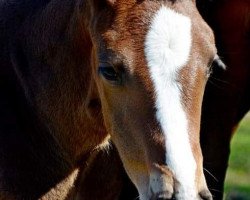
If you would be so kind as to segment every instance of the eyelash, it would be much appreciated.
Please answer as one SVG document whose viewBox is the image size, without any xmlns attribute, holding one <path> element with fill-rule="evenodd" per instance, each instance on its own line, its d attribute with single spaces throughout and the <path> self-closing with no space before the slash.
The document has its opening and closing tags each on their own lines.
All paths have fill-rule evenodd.
<svg viewBox="0 0 250 200">
<path fill-rule="evenodd" d="M 98 74 L 102 76 L 106 80 L 110 83 L 114 85 L 120 85 L 122 84 L 122 80 L 121 76 L 114 68 L 111 64 L 107 63 L 100 63 L 100 65 L 98 69 Z"/>
</svg>

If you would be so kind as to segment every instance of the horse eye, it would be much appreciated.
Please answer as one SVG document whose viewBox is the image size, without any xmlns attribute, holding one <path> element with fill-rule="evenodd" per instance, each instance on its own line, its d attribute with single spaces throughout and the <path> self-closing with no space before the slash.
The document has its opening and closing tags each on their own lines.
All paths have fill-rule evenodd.
<svg viewBox="0 0 250 200">
<path fill-rule="evenodd" d="M 120 76 L 115 70 L 112 66 L 105 66 L 101 65 L 100 67 L 99 65 L 98 72 L 98 73 L 108 81 L 113 84 L 120 85 L 121 83 L 121 78 Z"/>
</svg>

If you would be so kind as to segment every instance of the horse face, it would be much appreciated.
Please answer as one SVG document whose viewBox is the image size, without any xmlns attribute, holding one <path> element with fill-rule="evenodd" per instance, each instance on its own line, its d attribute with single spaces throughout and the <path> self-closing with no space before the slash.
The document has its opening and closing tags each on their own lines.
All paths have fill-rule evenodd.
<svg viewBox="0 0 250 200">
<path fill-rule="evenodd" d="M 107 5 L 92 5 L 92 16 L 91 33 L 94 45 L 92 54 L 93 60 L 93 72 L 101 102 L 103 116 L 107 130 L 110 134 L 113 141 L 118 150 L 127 173 L 139 191 L 140 199 L 171 199 L 174 195 L 176 199 L 212 199 L 207 189 L 202 167 L 202 156 L 199 141 L 200 118 L 203 93 L 209 72 L 209 68 L 215 56 L 216 51 L 212 32 L 199 15 L 193 1 L 139 1 L 109 1 Z"/>
</svg>

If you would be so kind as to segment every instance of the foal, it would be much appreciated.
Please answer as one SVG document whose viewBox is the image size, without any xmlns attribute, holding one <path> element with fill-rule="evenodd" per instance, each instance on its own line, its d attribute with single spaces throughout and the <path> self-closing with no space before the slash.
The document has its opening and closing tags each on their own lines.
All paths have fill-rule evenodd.
<svg viewBox="0 0 250 200">
<path fill-rule="evenodd" d="M 59 199 L 76 198 L 79 173 L 84 177 L 84 165 L 94 150 L 107 146 L 107 141 L 111 138 L 118 151 L 127 174 L 136 187 L 142 200 L 157 199 L 169 199 L 174 198 L 180 200 L 212 199 L 207 187 L 203 173 L 201 152 L 199 138 L 201 107 L 205 85 L 210 72 L 210 68 L 216 56 L 213 33 L 198 13 L 194 1 L 111 0 L 80 0 L 22 1 L 16 2 L 5 0 L 0 3 L 1 31 L 0 39 L 1 45 L 1 69 L 3 94 L 1 108 L 4 120 L 1 127 L 0 156 L 0 177 L 1 199 Z"/>
</svg>

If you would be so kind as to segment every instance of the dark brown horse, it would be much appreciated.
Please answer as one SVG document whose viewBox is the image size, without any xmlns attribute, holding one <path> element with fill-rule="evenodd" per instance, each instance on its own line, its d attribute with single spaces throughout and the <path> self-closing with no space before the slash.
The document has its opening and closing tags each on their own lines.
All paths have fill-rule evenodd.
<svg viewBox="0 0 250 200">
<path fill-rule="evenodd" d="M 199 138 L 201 109 L 204 90 L 213 63 L 219 63 L 212 31 L 200 16 L 194 2 L 190 0 L 185 1 L 119 0 L 18 0 L 2 0 L 0 4 L 0 88 L 1 92 L 0 105 L 1 113 L 0 134 L 0 199 L 8 200 L 17 199 L 86 199 L 78 189 L 86 178 L 85 175 L 102 168 L 103 163 L 97 168 L 89 168 L 97 151 L 104 148 L 108 151 L 110 137 L 116 147 L 126 172 L 138 191 L 141 200 L 169 199 L 188 200 L 211 199 L 203 173 L 203 162 Z M 111 158 L 110 162 L 120 163 Z"/>
<path fill-rule="evenodd" d="M 202 14 L 214 31 L 219 54 L 227 66 L 227 70 L 214 69 L 206 88 L 203 107 L 201 131 L 201 141 L 204 158 L 204 168 L 210 172 L 212 176 L 205 172 L 209 187 L 215 198 L 213 199 L 222 199 L 223 191 L 223 184 L 228 163 L 228 159 L 230 151 L 230 141 L 239 123 L 244 116 L 250 109 L 250 26 L 250 0 L 222 0 L 204 1 L 200 0 L 198 5 Z"/>
</svg>

